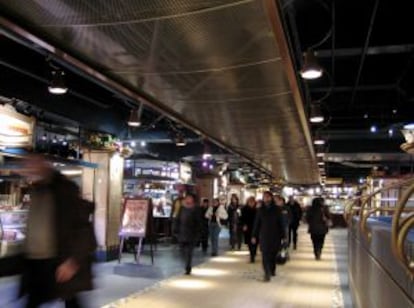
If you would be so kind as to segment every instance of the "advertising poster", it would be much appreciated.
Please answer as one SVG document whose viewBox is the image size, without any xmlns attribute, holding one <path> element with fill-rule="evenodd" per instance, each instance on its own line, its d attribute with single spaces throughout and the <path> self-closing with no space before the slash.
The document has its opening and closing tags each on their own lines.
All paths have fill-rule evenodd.
<svg viewBox="0 0 414 308">
<path fill-rule="evenodd" d="M 125 200 L 124 211 L 121 224 L 120 236 L 133 237 L 145 237 L 147 229 L 148 214 L 150 206 L 149 205 L 149 200 L 145 199 L 138 199 L 130 198 Z"/>
</svg>

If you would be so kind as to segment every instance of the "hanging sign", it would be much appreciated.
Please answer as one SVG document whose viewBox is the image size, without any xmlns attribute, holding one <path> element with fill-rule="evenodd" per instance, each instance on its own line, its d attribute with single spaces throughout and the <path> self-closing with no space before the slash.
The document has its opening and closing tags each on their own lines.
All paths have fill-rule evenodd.
<svg viewBox="0 0 414 308">
<path fill-rule="evenodd" d="M 33 134 L 35 119 L 32 117 L 28 117 L 24 115 L 19 113 L 10 105 L 0 105 L 0 147 L 23 148 L 32 146 L 33 140 Z"/>
<path fill-rule="evenodd" d="M 145 237 L 147 231 L 147 227 L 148 217 L 150 206 L 150 201 L 147 199 L 127 198 L 129 199 L 125 199 L 123 216 L 122 218 L 120 234 L 118 234 L 122 237 Z"/>
</svg>

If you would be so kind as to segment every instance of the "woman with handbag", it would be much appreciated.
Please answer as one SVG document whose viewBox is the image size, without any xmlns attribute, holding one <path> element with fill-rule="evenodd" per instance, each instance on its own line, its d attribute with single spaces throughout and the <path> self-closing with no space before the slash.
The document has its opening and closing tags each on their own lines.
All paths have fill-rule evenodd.
<svg viewBox="0 0 414 308">
<path fill-rule="evenodd" d="M 309 231 L 313 245 L 314 249 L 315 259 L 320 261 L 322 250 L 324 245 L 325 237 L 329 230 L 330 222 L 331 221 L 329 209 L 325 206 L 325 202 L 323 198 L 319 197 L 313 199 L 312 204 L 307 214 L 307 221 L 309 225 Z"/>
<path fill-rule="evenodd" d="M 211 241 L 212 251 L 212 256 L 218 256 L 218 249 L 219 235 L 221 231 L 222 224 L 228 217 L 227 211 L 225 210 L 224 206 L 220 204 L 220 200 L 217 198 L 213 200 L 213 205 L 209 207 L 204 217 L 209 220 L 209 232 Z"/>
</svg>

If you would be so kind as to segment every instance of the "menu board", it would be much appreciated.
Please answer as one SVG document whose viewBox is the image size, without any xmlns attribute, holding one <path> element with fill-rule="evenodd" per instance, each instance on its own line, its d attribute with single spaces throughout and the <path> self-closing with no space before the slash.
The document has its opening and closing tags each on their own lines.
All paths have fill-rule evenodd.
<svg viewBox="0 0 414 308">
<path fill-rule="evenodd" d="M 129 199 L 125 199 L 124 208 L 121 225 L 120 236 L 145 237 L 147 230 L 147 225 L 148 217 L 150 206 L 150 201 L 147 199 L 127 198 Z"/>
</svg>

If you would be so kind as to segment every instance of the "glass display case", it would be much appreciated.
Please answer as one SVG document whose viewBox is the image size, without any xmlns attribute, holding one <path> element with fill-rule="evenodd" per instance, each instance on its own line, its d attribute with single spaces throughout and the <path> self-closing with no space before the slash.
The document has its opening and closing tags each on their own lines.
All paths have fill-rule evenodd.
<svg viewBox="0 0 414 308">
<path fill-rule="evenodd" d="M 0 210 L 0 258 L 6 257 L 18 254 L 22 251 L 23 245 L 26 235 L 26 227 L 27 223 L 28 211 L 26 210 Z"/>
</svg>

